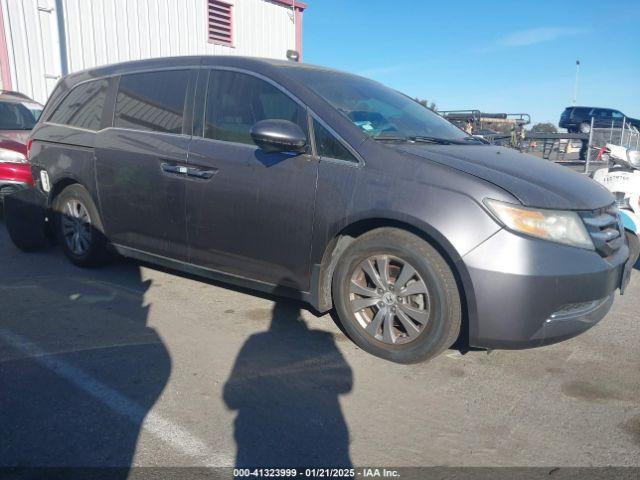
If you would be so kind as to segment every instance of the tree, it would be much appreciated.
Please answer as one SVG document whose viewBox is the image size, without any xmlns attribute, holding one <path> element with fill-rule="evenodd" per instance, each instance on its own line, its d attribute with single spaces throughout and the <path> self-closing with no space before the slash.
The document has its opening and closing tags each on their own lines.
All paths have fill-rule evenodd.
<svg viewBox="0 0 640 480">
<path fill-rule="evenodd" d="M 539 123 L 535 124 L 532 126 L 530 131 L 533 133 L 557 133 L 557 129 L 555 125 L 549 122 L 542 122 L 544 123 Z"/>
<path fill-rule="evenodd" d="M 435 103 L 433 101 L 429 104 L 428 100 L 424 99 L 415 98 L 416 103 L 417 102 L 426 108 L 427 108 L 435 112 L 437 111 L 437 107 Z"/>
</svg>

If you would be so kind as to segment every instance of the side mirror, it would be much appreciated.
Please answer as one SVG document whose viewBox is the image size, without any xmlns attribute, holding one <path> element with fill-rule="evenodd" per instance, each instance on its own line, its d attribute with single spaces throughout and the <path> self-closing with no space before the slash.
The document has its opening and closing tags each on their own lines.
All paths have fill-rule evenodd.
<svg viewBox="0 0 640 480">
<path fill-rule="evenodd" d="M 286 120 L 281 120 L 274 119 L 258 121 L 251 129 L 250 135 L 257 146 L 263 150 L 270 153 L 277 152 L 287 152 L 304 153 L 307 143 L 306 136 L 298 125 Z"/>
</svg>

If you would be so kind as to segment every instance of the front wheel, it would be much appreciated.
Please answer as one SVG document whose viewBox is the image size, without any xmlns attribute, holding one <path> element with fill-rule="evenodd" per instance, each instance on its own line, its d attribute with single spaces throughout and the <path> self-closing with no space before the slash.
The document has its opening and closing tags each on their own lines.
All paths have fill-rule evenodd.
<svg viewBox="0 0 640 480">
<path fill-rule="evenodd" d="M 92 267 L 97 266 L 105 262 L 107 258 L 107 242 L 103 232 L 103 226 L 96 207 L 90 195 L 85 188 L 78 184 L 74 184 L 65 188 L 56 198 L 53 205 L 55 226 L 57 240 L 66 256 L 75 264 L 82 267 Z"/>
<path fill-rule="evenodd" d="M 427 360 L 439 354 L 451 346 L 459 335 L 461 323 L 461 301 L 455 278 L 448 264 L 435 248 L 420 238 L 406 231 L 390 228 L 380 228 L 362 235 L 349 246 L 339 261 L 334 275 L 332 288 L 336 310 L 342 326 L 353 341 L 363 349 L 377 356 L 399 363 L 414 363 Z"/>
<path fill-rule="evenodd" d="M 582 122 L 579 126 L 579 129 L 580 133 L 585 134 L 589 134 L 591 129 L 591 125 L 590 124 L 586 122 Z"/>
</svg>

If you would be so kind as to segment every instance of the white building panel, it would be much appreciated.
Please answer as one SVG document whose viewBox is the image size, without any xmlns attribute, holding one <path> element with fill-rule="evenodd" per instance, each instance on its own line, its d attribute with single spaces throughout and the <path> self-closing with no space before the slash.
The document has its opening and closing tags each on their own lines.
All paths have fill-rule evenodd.
<svg viewBox="0 0 640 480">
<path fill-rule="evenodd" d="M 208 38 L 208 0 L 0 0 L 6 44 L 5 63 L 9 64 L 10 76 L 11 88 L 22 92 L 41 102 L 45 101 L 61 74 L 112 63 L 154 57 L 184 55 L 241 55 L 285 59 L 287 51 L 297 49 L 296 21 L 301 21 L 301 9 L 296 17 L 289 0 L 225 0 L 232 5 L 233 19 L 233 46 L 211 43 Z"/>
</svg>

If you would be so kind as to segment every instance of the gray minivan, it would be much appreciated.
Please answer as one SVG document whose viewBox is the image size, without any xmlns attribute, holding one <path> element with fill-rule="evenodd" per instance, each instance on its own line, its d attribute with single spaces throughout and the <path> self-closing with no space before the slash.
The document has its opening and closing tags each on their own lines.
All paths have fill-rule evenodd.
<svg viewBox="0 0 640 480">
<path fill-rule="evenodd" d="M 59 82 L 30 138 L 29 157 L 37 189 L 44 194 L 50 223 L 65 254 L 79 267 L 103 264 L 110 251 L 173 269 L 303 299 L 321 313 L 334 309 L 347 335 L 365 351 L 403 364 L 429 359 L 458 341 L 480 348 L 526 348 L 557 342 L 585 331 L 603 318 L 629 277 L 629 250 L 612 195 L 589 178 L 517 151 L 490 145 L 469 135 L 401 93 L 365 78 L 320 67 L 278 61 L 228 56 L 153 59 L 103 67 L 69 75 Z"/>
</svg>

